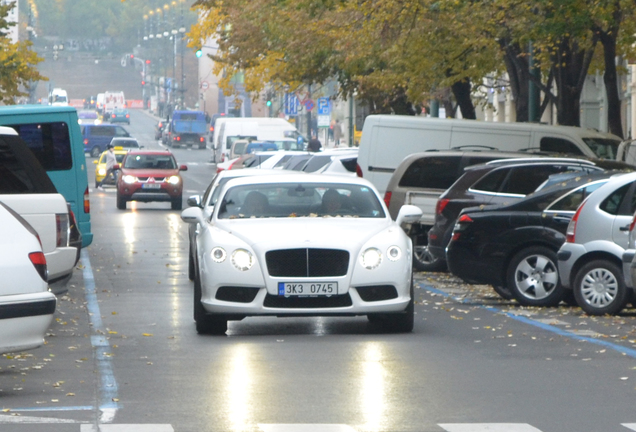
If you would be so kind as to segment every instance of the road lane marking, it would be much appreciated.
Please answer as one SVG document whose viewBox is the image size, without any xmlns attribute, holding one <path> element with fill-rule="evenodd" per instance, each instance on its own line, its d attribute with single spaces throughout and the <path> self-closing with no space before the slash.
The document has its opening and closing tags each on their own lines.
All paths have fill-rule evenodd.
<svg viewBox="0 0 636 432">
<path fill-rule="evenodd" d="M 114 424 L 100 425 L 98 430 L 95 429 L 95 425 L 90 424 L 90 425 L 85 424 L 80 426 L 80 432 L 175 432 L 172 426 L 168 424 Z"/>
<path fill-rule="evenodd" d="M 531 425 L 519 423 L 456 423 L 452 424 L 439 424 L 440 427 L 449 432 L 523 432 L 541 432 L 540 430 L 531 426 Z"/>
<path fill-rule="evenodd" d="M 104 329 L 96 293 L 95 282 L 87 249 L 83 248 L 81 251 L 81 260 L 83 267 L 83 276 L 85 284 L 85 294 L 92 331 L 91 340 L 99 372 L 100 388 L 100 395 L 99 408 L 102 413 L 100 417 L 100 422 L 112 422 L 119 406 L 115 401 L 117 400 L 118 388 L 114 374 L 111 356 L 107 354 L 111 352 L 109 340 L 103 335 L 107 333 Z"/>
<path fill-rule="evenodd" d="M 481 305 L 475 305 L 472 299 L 466 299 L 454 296 L 444 291 L 432 287 L 421 282 L 417 282 L 418 286 L 432 293 L 440 295 L 447 298 L 450 298 L 459 303 L 464 304 L 469 304 L 494 313 L 506 316 L 517 321 L 534 326 L 553 333 L 563 336 L 597 345 L 603 346 L 633 358 L 636 358 L 636 349 L 629 348 L 618 344 L 578 334 L 570 330 L 561 329 L 552 325 L 546 324 L 534 319 L 518 315 L 512 312 L 506 312 L 493 306 Z"/>
<path fill-rule="evenodd" d="M 258 424 L 259 428 L 264 432 L 356 432 L 356 430 L 348 425 L 340 424 Z"/>
<path fill-rule="evenodd" d="M 53 424 L 67 424 L 80 423 L 79 421 L 68 419 L 64 419 L 41 417 L 22 416 L 4 415 L 0 415 L 0 424 L 38 424 L 42 423 Z"/>
</svg>

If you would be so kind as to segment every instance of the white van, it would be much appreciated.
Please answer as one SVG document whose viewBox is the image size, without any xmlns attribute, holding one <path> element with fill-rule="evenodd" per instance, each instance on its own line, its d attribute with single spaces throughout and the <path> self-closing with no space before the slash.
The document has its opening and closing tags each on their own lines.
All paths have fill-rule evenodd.
<svg viewBox="0 0 636 432">
<path fill-rule="evenodd" d="M 542 151 L 552 153 L 562 153 L 614 160 L 618 159 L 621 140 L 618 136 L 589 129 L 565 126 L 553 126 L 540 124 L 487 122 L 472 120 L 446 119 L 395 115 L 372 115 L 365 118 L 360 145 L 357 171 L 358 175 L 372 182 L 383 195 L 395 169 L 406 156 L 416 152 L 455 149 L 475 150 L 476 149 L 510 151 Z"/>
<path fill-rule="evenodd" d="M 305 141 L 305 139 L 292 124 L 281 118 L 257 117 L 243 117 L 239 118 L 229 117 L 223 117 L 216 119 L 214 127 L 214 137 L 213 141 L 214 151 L 214 161 L 220 163 L 229 159 L 230 154 L 234 141 L 241 139 L 245 139 L 253 141 L 271 141 L 280 140 L 286 138 L 300 139 Z"/>
<path fill-rule="evenodd" d="M 68 96 L 66 91 L 60 88 L 54 88 L 49 95 L 49 105 L 56 106 L 69 106 L 68 100 Z"/>
</svg>

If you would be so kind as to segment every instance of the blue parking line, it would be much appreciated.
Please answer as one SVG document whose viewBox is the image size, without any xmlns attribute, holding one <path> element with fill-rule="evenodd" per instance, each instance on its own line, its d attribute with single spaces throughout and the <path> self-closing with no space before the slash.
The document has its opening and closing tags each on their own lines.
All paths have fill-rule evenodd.
<svg viewBox="0 0 636 432">
<path fill-rule="evenodd" d="M 111 411 L 119 408 L 117 402 L 118 387 L 113 370 L 112 359 L 109 354 L 110 350 L 110 344 L 107 338 L 102 334 L 105 334 L 95 288 L 95 282 L 87 250 L 85 248 L 81 250 L 81 260 L 83 267 L 83 276 L 85 284 L 85 293 L 89 317 L 94 333 L 91 337 L 91 343 L 95 351 L 95 355 L 100 375 L 100 394 L 99 409 L 103 412 L 107 410 Z"/>
<path fill-rule="evenodd" d="M 504 311 L 495 307 L 483 305 L 477 307 L 494 313 L 503 315 L 520 322 L 537 327 L 544 330 L 554 333 L 558 335 L 602 346 L 616 351 L 633 358 L 636 358 L 636 350 L 626 347 L 614 343 L 580 335 L 551 325 L 539 322 L 524 316 L 519 316 L 509 312 Z M 455 297 L 453 295 L 421 283 L 417 283 L 420 287 L 428 291 L 454 300 L 460 303 L 469 303 L 473 306 L 472 299 L 467 300 Z"/>
</svg>

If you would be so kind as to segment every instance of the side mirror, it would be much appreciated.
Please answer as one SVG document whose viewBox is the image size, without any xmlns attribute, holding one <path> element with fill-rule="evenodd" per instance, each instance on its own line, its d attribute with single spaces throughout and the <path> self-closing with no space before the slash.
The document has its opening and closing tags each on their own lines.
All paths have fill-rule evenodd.
<svg viewBox="0 0 636 432">
<path fill-rule="evenodd" d="M 411 205 L 403 205 L 400 210 L 396 219 L 396 223 L 399 225 L 405 224 L 411 224 L 419 222 L 422 215 L 422 211 L 419 207 Z"/>
<path fill-rule="evenodd" d="M 187 165 L 181 165 L 179 168 L 180 171 L 186 171 L 188 170 Z"/>
<path fill-rule="evenodd" d="M 202 209 L 198 207 L 190 207 L 182 211 L 181 215 L 181 219 L 185 222 L 191 224 L 197 224 L 195 223 L 203 224 L 204 220 L 203 216 Z"/>
<path fill-rule="evenodd" d="M 197 207 L 202 208 L 201 201 L 201 196 L 199 195 L 195 195 L 188 197 L 186 202 L 188 206 L 193 207 Z"/>
</svg>

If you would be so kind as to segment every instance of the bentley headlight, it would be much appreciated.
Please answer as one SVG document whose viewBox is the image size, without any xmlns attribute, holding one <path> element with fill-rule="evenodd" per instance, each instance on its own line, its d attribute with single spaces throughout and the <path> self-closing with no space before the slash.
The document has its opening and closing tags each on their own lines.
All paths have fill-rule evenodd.
<svg viewBox="0 0 636 432">
<path fill-rule="evenodd" d="M 106 173 L 106 169 L 102 168 L 101 167 L 98 171 L 98 173 L 100 176 L 104 176 Z"/>
<path fill-rule="evenodd" d="M 361 264 L 366 268 L 371 270 L 377 268 L 380 264 L 382 260 L 382 254 L 380 250 L 376 248 L 369 248 L 364 251 L 361 256 Z"/>
<path fill-rule="evenodd" d="M 223 248 L 219 247 L 215 247 L 211 252 L 211 257 L 215 263 L 220 263 L 224 261 L 225 261 L 227 255 L 225 250 Z"/>
<path fill-rule="evenodd" d="M 242 249 L 236 249 L 232 254 L 232 263 L 238 270 L 243 271 L 247 271 L 252 267 L 253 263 L 253 255 L 249 251 Z"/>
<path fill-rule="evenodd" d="M 137 180 L 138 179 L 134 176 L 130 175 L 124 175 L 122 179 L 124 183 L 128 184 L 132 184 L 136 182 Z"/>
<path fill-rule="evenodd" d="M 390 261 L 398 261 L 401 257 L 402 253 L 400 248 L 397 246 L 390 246 L 387 251 L 387 256 Z"/>
<path fill-rule="evenodd" d="M 180 177 L 178 176 L 170 176 L 170 177 L 166 179 L 166 182 L 173 185 L 177 185 L 180 181 Z"/>
</svg>

